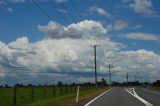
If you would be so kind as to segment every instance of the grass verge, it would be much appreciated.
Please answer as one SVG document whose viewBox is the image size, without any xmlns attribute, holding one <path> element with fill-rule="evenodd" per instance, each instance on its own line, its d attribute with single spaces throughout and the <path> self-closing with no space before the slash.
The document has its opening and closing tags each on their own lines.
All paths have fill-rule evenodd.
<svg viewBox="0 0 160 106">
<path fill-rule="evenodd" d="M 88 90 L 86 91 L 80 92 L 79 102 L 77 104 L 75 101 L 76 94 L 70 94 L 63 96 L 59 97 L 46 100 L 40 101 L 39 102 L 28 105 L 29 106 L 81 106 L 83 105 L 91 99 L 103 92 L 109 88 L 97 88 L 95 89 Z"/>
<path fill-rule="evenodd" d="M 149 88 L 149 90 L 154 91 L 160 93 L 160 87 L 151 87 L 153 88 Z"/>
</svg>

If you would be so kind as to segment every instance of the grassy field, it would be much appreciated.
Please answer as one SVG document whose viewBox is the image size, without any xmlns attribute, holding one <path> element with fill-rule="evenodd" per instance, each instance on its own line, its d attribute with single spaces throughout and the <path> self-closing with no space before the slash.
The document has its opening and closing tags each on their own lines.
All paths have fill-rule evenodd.
<svg viewBox="0 0 160 106">
<path fill-rule="evenodd" d="M 153 87 L 148 90 L 151 90 L 157 92 L 159 92 L 160 94 L 160 87 Z"/>
<path fill-rule="evenodd" d="M 76 87 L 72 87 L 72 90 L 71 87 L 67 87 L 67 90 L 66 87 L 63 87 L 62 91 L 62 95 L 60 87 L 56 87 L 55 90 L 55 94 L 53 94 L 53 87 L 46 87 L 46 92 L 44 95 L 44 88 L 42 87 L 35 87 L 34 92 L 34 101 L 32 101 L 32 88 L 30 87 L 18 87 L 17 90 L 17 104 L 16 106 L 47 106 L 51 106 L 48 104 L 52 103 L 56 103 L 55 104 L 59 103 L 56 101 L 60 101 L 68 99 L 75 98 L 76 96 Z M 13 88 L 0 88 L 0 106 L 13 106 Z M 88 94 L 92 92 L 94 92 L 98 90 L 103 88 L 87 87 L 81 87 L 80 90 L 80 96 Z"/>
<path fill-rule="evenodd" d="M 81 103 L 76 104 L 75 100 L 76 96 L 76 94 L 70 94 L 56 98 L 48 99 L 49 100 L 39 101 L 39 102 L 28 105 L 29 106 L 78 106 L 80 105 L 77 105 Z M 85 100 L 91 97 L 86 97 L 86 95 L 93 96 L 93 94 L 99 94 L 103 92 L 107 89 L 109 88 L 104 87 L 106 88 L 100 88 L 92 89 L 84 91 L 81 91 L 79 96 L 80 102 L 87 101 Z"/>
</svg>

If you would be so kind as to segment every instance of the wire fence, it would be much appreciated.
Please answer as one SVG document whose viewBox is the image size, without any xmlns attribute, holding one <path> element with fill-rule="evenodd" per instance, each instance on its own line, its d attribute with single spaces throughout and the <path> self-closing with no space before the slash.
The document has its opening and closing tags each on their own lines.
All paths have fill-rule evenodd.
<svg viewBox="0 0 160 106">
<path fill-rule="evenodd" d="M 29 104 L 30 104 L 41 101 L 48 99 L 57 98 L 57 97 L 61 97 L 69 95 L 76 95 L 77 90 L 77 86 L 54 86 L 56 85 L 48 86 L 37 86 L 31 85 L 33 86 L 22 87 L 16 86 L 8 88 L 0 88 L 0 106 L 23 106 Z M 80 92 L 82 92 L 94 89 L 97 87 L 93 85 L 87 86 L 85 85 L 81 86 L 80 87 Z"/>
</svg>

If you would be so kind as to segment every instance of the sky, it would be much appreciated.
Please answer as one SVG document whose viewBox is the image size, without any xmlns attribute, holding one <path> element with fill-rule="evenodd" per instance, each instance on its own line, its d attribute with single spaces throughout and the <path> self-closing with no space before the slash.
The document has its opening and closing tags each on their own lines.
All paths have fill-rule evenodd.
<svg viewBox="0 0 160 106">
<path fill-rule="evenodd" d="M 93 49 L 90 45 L 98 44 L 97 51 L 97 64 L 98 80 L 105 78 L 108 82 L 108 64 L 113 64 L 114 67 L 111 69 L 112 75 L 112 81 L 117 81 L 121 82 L 126 81 L 126 74 L 128 73 L 129 77 L 129 81 L 134 81 L 134 77 L 144 77 L 142 81 L 155 81 L 159 79 L 160 73 L 159 67 L 160 61 L 160 7 L 160 0 L 0 0 L 0 84 L 13 84 L 18 83 L 29 84 L 27 83 L 42 84 L 47 83 L 51 84 L 60 81 L 67 83 L 71 83 L 75 82 L 82 83 L 87 81 L 94 82 L 94 54 Z"/>
</svg>

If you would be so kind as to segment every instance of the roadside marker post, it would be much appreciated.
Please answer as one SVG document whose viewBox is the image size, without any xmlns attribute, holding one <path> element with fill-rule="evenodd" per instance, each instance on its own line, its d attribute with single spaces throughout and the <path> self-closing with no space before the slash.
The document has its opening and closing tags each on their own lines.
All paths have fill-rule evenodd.
<svg viewBox="0 0 160 106">
<path fill-rule="evenodd" d="M 77 89 L 77 94 L 76 99 L 76 103 L 78 103 L 79 97 L 79 92 L 80 86 L 78 86 Z"/>
</svg>

